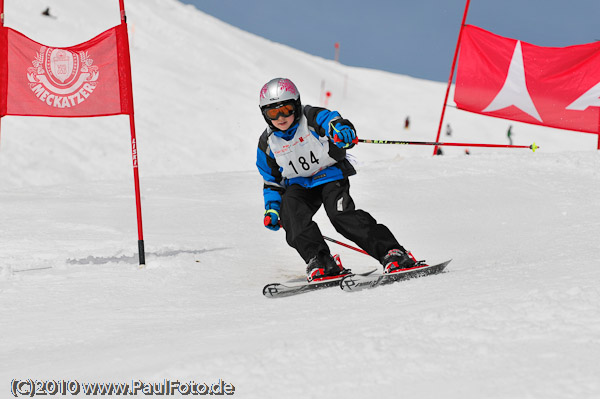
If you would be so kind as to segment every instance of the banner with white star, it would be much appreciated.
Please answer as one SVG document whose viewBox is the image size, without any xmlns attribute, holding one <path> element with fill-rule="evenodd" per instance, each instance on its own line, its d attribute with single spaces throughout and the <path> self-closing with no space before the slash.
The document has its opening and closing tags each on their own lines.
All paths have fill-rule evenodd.
<svg viewBox="0 0 600 399">
<path fill-rule="evenodd" d="M 471 25 L 465 25 L 462 35 L 455 89 L 454 101 L 459 109 L 500 118 L 558 128 L 593 133 L 600 133 L 600 42 L 561 48 L 537 46 L 517 40 L 503 37 Z"/>
</svg>

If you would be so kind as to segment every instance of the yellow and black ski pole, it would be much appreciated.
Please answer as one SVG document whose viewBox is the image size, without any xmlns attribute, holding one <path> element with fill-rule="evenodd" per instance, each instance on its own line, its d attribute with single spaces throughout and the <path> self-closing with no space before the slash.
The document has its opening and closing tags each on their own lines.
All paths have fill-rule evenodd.
<svg viewBox="0 0 600 399">
<path fill-rule="evenodd" d="M 451 143 L 437 142 L 415 141 L 386 140 L 385 140 L 359 139 L 358 143 L 383 144 L 412 145 L 444 146 L 478 147 L 510 148 L 524 148 L 531 149 L 534 153 L 538 148 L 541 148 L 534 143 L 528 146 L 524 145 L 515 145 L 493 144 L 471 143 Z"/>
</svg>

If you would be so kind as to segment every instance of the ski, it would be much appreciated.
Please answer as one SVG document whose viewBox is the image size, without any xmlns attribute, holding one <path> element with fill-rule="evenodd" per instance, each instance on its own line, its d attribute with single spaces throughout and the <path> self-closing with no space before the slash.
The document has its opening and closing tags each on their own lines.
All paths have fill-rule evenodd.
<svg viewBox="0 0 600 399">
<path fill-rule="evenodd" d="M 349 292 L 353 292 L 376 287 L 423 276 L 441 273 L 452 260 L 447 261 L 433 265 L 419 265 L 415 267 L 390 274 L 370 274 L 365 276 L 357 274 L 355 275 L 350 274 L 343 277 L 340 282 L 340 288 L 344 291 Z"/>
<path fill-rule="evenodd" d="M 365 277 L 375 272 L 378 269 L 373 269 L 367 272 L 358 274 L 349 274 L 333 277 L 326 280 L 314 282 L 308 282 L 305 280 L 298 279 L 282 283 L 271 283 L 266 285 L 263 289 L 263 295 L 269 298 L 279 298 L 292 296 L 330 287 L 337 287 L 344 278 L 350 276 L 363 276 Z"/>
</svg>

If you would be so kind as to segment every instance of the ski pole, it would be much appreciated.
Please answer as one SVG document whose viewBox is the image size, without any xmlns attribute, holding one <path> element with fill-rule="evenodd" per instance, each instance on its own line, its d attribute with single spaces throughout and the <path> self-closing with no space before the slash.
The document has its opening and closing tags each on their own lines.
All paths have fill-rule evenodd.
<svg viewBox="0 0 600 399">
<path fill-rule="evenodd" d="M 541 148 L 534 143 L 528 146 L 524 145 L 514 145 L 492 144 L 468 143 L 453 143 L 435 142 L 413 141 L 384 140 L 383 140 L 359 139 L 358 143 L 385 144 L 413 145 L 447 146 L 453 146 L 476 147 L 486 147 L 509 148 L 526 148 L 531 149 L 534 153 L 538 148 Z"/>
<path fill-rule="evenodd" d="M 353 250 L 370 256 L 367 252 L 359 248 L 354 247 L 350 245 L 325 236 L 323 236 L 324 239 L 328 241 L 333 242 L 337 244 Z"/>
<path fill-rule="evenodd" d="M 344 247 L 348 248 L 366 255 L 370 256 L 367 252 L 359 248 L 354 247 L 350 245 L 325 236 L 323 236 L 324 239 L 328 241 L 333 242 Z M 416 262 L 418 262 L 411 252 L 407 251 L 408 255 Z"/>
</svg>

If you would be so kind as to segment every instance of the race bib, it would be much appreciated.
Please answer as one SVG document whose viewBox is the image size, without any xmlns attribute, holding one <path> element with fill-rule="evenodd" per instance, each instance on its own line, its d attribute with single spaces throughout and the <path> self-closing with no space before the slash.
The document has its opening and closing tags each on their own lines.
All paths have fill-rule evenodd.
<svg viewBox="0 0 600 399">
<path fill-rule="evenodd" d="M 269 146 L 274 155 L 278 165 L 282 168 L 282 174 L 284 178 L 290 179 L 296 177 L 310 177 L 322 170 L 336 163 L 334 159 L 329 156 L 329 142 L 328 138 L 319 136 L 308 127 L 306 117 L 302 116 L 300 124 L 293 138 L 288 141 L 274 135 L 269 136 Z"/>
</svg>

